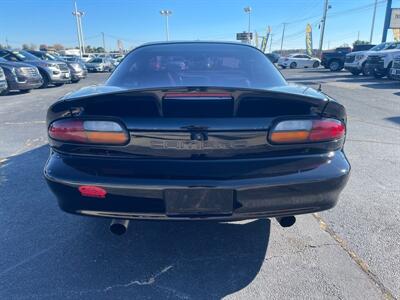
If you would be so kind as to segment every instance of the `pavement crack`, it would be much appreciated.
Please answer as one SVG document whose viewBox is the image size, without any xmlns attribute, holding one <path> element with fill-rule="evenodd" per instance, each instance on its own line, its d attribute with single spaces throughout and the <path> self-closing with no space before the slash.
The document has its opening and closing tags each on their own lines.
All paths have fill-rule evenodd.
<svg viewBox="0 0 400 300">
<path fill-rule="evenodd" d="M 155 283 L 157 278 L 168 271 L 172 268 L 172 265 L 171 265 L 167 267 L 166 267 L 159 272 L 154 275 L 150 276 L 151 277 L 146 280 L 141 280 L 143 281 L 138 280 L 134 280 L 129 282 L 125 284 L 116 284 L 105 288 L 104 291 L 105 292 L 109 291 L 115 288 L 125 288 L 129 287 L 133 285 L 151 285 Z"/>
<path fill-rule="evenodd" d="M 367 263 L 361 258 L 352 250 L 350 248 L 346 242 L 323 220 L 321 216 L 314 212 L 313 216 L 319 223 L 320 228 L 331 236 L 339 245 L 350 257 L 381 291 L 385 299 L 396 299 L 389 289 L 379 280 L 378 276 L 373 273 L 369 268 Z"/>
</svg>

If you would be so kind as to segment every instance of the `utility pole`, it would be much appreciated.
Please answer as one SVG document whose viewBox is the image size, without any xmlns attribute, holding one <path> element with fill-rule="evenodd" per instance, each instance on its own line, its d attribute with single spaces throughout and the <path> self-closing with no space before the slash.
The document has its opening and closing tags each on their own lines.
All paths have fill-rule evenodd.
<svg viewBox="0 0 400 300">
<path fill-rule="evenodd" d="M 371 28 L 370 38 L 369 41 L 371 45 L 372 43 L 373 36 L 375 21 L 376 16 L 377 2 L 378 0 L 375 0 L 374 8 L 373 13 Z"/>
<path fill-rule="evenodd" d="M 161 9 L 160 14 L 165 17 L 166 23 L 165 22 L 166 36 L 166 40 L 169 41 L 169 17 L 172 13 L 172 11 L 168 10 L 162 10 Z"/>
<path fill-rule="evenodd" d="M 382 38 L 382 42 L 386 42 L 388 29 L 389 29 L 390 23 L 391 14 L 392 0 L 387 0 L 386 12 L 385 17 L 384 25 Z"/>
<path fill-rule="evenodd" d="M 285 32 L 286 27 L 287 23 L 283 23 L 283 27 L 282 34 L 281 43 L 280 52 L 282 55 L 283 44 Z"/>
<path fill-rule="evenodd" d="M 104 52 L 108 52 L 106 50 L 105 40 L 105 37 L 104 32 L 100 33 L 102 34 L 102 39 Z"/>
<path fill-rule="evenodd" d="M 7 49 L 11 48 L 9 46 L 8 39 L 7 36 L 5 40 Z"/>
<path fill-rule="evenodd" d="M 326 21 L 328 6 L 329 8 L 328 1 L 329 0 L 324 0 L 324 6 L 323 17 L 321 21 L 322 24 L 321 31 L 319 46 L 319 54 L 321 54 L 323 45 L 323 43 L 325 28 Z"/>
</svg>

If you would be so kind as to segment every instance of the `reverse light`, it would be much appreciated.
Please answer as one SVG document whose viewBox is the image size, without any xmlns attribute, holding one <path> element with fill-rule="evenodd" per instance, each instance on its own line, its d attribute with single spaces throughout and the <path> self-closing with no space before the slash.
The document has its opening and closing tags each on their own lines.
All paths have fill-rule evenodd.
<svg viewBox="0 0 400 300">
<path fill-rule="evenodd" d="M 48 132 L 51 139 L 67 142 L 79 143 L 98 144 L 121 145 L 126 144 L 129 139 L 127 132 L 122 127 L 119 123 L 112 121 L 83 120 L 73 119 L 62 119 L 53 122 L 50 126 Z"/>
<path fill-rule="evenodd" d="M 287 120 L 279 122 L 272 130 L 270 134 L 269 139 L 272 143 L 277 144 L 308 143 L 313 142 L 320 142 L 336 140 L 344 137 L 346 131 L 344 123 L 335 119 L 321 119 L 317 120 Z"/>
</svg>

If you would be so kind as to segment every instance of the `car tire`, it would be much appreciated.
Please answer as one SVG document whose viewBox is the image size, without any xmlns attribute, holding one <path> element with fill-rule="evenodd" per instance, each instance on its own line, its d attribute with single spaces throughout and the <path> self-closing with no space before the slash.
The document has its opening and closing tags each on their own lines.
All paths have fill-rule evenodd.
<svg viewBox="0 0 400 300">
<path fill-rule="evenodd" d="M 355 76 L 358 76 L 359 75 L 361 71 L 357 70 L 354 70 L 350 71 L 351 74 Z"/>
<path fill-rule="evenodd" d="M 43 71 L 39 70 L 40 75 L 41 75 L 43 80 L 43 84 L 39 87 L 42 88 L 47 88 L 49 86 L 50 82 L 48 75 Z"/>
<path fill-rule="evenodd" d="M 65 84 L 63 83 L 55 83 L 54 85 L 57 87 L 59 87 Z"/>
<path fill-rule="evenodd" d="M 4 96 L 8 95 L 10 91 L 8 86 L 7 85 L 6 89 L 0 92 L 0 96 Z"/>
<path fill-rule="evenodd" d="M 363 76 L 369 76 L 371 75 L 369 71 L 366 66 L 366 64 L 364 64 L 363 63 L 361 72 Z"/>
<path fill-rule="evenodd" d="M 296 62 L 292 62 L 290 65 L 290 69 L 293 69 L 297 68 L 297 63 Z"/>
<path fill-rule="evenodd" d="M 75 80 L 71 80 L 71 83 L 77 83 L 81 80 L 79 79 Z"/>
<path fill-rule="evenodd" d="M 313 64 L 313 68 L 318 68 L 320 65 L 321 64 L 317 61 L 316 60 Z"/>
<path fill-rule="evenodd" d="M 339 61 L 335 60 L 334 60 L 329 63 L 329 67 L 330 71 L 335 72 L 340 71 L 342 68 Z"/>
<path fill-rule="evenodd" d="M 26 89 L 24 90 L 20 90 L 20 93 L 23 94 L 30 93 L 31 90 L 30 89 Z"/>
</svg>

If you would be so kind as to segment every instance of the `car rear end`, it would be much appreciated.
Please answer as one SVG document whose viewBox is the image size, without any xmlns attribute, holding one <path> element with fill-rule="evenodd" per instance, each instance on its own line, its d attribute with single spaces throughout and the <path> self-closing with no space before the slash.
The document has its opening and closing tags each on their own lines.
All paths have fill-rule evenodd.
<svg viewBox="0 0 400 300">
<path fill-rule="evenodd" d="M 52 106 L 48 111 L 47 122 L 51 153 L 45 167 L 45 176 L 62 209 L 67 212 L 93 216 L 130 219 L 202 220 L 206 219 L 225 220 L 285 216 L 320 211 L 333 207 L 349 176 L 350 166 L 343 151 L 346 131 L 346 116 L 344 107 L 323 94 L 308 89 L 284 85 L 267 89 L 212 87 L 182 87 L 147 88 L 128 90 L 115 87 L 120 80 L 134 81 L 121 71 L 129 61 L 129 56 L 117 69 L 105 87 L 94 88 L 71 95 Z M 187 67 L 181 65 L 179 74 L 192 83 L 195 75 L 187 71 Z M 161 72 L 165 71 L 161 60 L 155 61 L 149 58 L 154 69 Z M 215 60 L 231 66 L 238 66 L 230 57 Z M 172 69 L 177 67 L 176 57 L 167 57 Z M 276 76 L 280 76 L 269 61 L 267 65 Z M 209 68 L 213 63 L 210 56 L 204 67 Z M 199 65 L 200 56 L 194 55 L 195 64 Z M 152 73 L 153 80 L 158 76 Z M 219 78 L 221 74 L 212 73 Z"/>
</svg>

